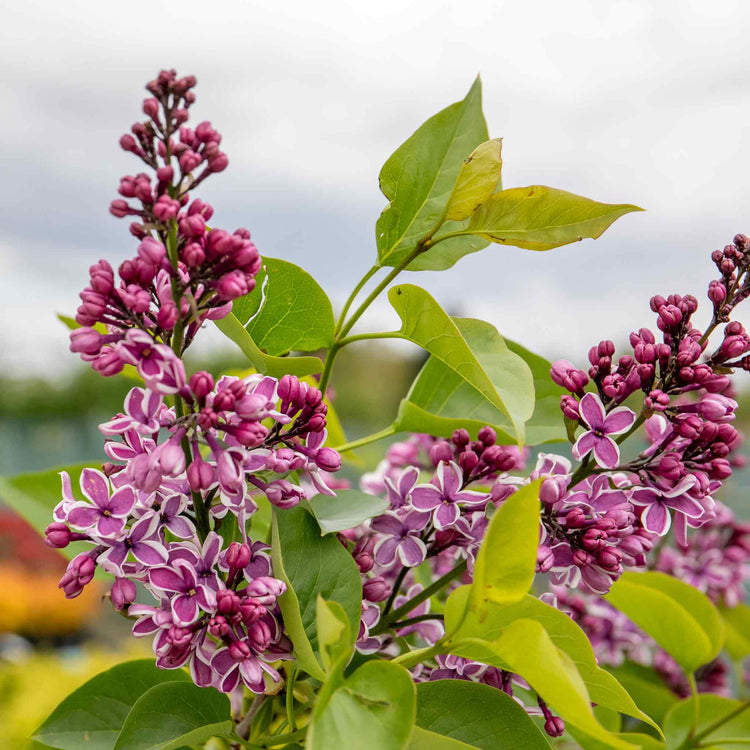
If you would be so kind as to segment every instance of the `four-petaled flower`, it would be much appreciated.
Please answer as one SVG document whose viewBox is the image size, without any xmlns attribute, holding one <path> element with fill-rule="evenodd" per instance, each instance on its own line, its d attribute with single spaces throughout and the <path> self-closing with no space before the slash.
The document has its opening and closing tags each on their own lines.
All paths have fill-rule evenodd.
<svg viewBox="0 0 750 750">
<path fill-rule="evenodd" d="M 102 472 L 86 467 L 81 473 L 80 484 L 82 493 L 94 505 L 83 502 L 75 502 L 70 506 L 67 519 L 71 525 L 81 530 L 89 531 L 92 535 L 104 539 L 116 539 L 122 537 L 126 521 L 135 503 L 135 496 L 132 488 L 126 485 L 116 490 L 110 496 L 110 483 Z"/>
<path fill-rule="evenodd" d="M 374 551 L 374 556 L 377 563 L 381 565 L 390 565 L 398 558 L 401 564 L 408 567 L 416 567 L 424 561 L 427 551 L 424 543 L 419 536 L 419 532 L 426 527 L 430 517 L 429 513 L 412 510 L 405 513 L 397 513 L 389 511 L 371 521 L 372 530 L 384 535 L 376 544 Z"/>
<path fill-rule="evenodd" d="M 596 394 L 586 393 L 582 398 L 580 404 L 581 419 L 590 428 L 578 438 L 572 449 L 575 458 L 580 461 L 592 451 L 595 461 L 600 467 L 610 469 L 615 468 L 619 462 L 620 454 L 618 444 L 609 436 L 623 433 L 630 428 L 635 421 L 637 415 L 627 407 L 617 407 L 607 414 L 601 400 Z"/>
<path fill-rule="evenodd" d="M 435 477 L 430 484 L 423 484 L 415 486 L 411 492 L 412 506 L 418 510 L 427 511 L 433 511 L 433 522 L 436 529 L 443 529 L 455 523 L 461 514 L 459 504 L 472 507 L 486 504 L 489 498 L 488 494 L 461 489 L 463 481 L 463 472 L 455 462 L 441 462 L 437 468 Z"/>
</svg>

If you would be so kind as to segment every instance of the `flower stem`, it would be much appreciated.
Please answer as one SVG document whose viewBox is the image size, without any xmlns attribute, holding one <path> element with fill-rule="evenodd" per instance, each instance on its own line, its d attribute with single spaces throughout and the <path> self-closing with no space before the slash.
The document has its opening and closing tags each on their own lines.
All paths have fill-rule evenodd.
<svg viewBox="0 0 750 750">
<path fill-rule="evenodd" d="M 338 336 L 340 330 L 344 323 L 347 314 L 357 296 L 367 283 L 377 272 L 382 267 L 376 264 L 372 266 L 364 276 L 359 281 L 346 301 L 337 321 L 335 331 L 335 335 Z"/>
<path fill-rule="evenodd" d="M 335 450 L 340 453 L 358 448 L 380 440 L 390 436 L 396 434 L 396 429 L 391 425 L 382 430 L 363 437 L 359 439 L 335 447 Z"/>
<path fill-rule="evenodd" d="M 380 622 L 370 631 L 371 635 L 376 635 L 394 627 L 392 623 L 397 622 L 420 604 L 428 599 L 457 578 L 461 576 L 466 569 L 467 565 L 466 560 L 463 560 L 451 570 L 415 596 L 399 607 L 388 614 L 384 615 Z"/>
<path fill-rule="evenodd" d="M 399 664 L 407 669 L 431 658 L 442 651 L 438 643 L 435 646 L 409 651 L 394 658 L 391 662 Z"/>
</svg>

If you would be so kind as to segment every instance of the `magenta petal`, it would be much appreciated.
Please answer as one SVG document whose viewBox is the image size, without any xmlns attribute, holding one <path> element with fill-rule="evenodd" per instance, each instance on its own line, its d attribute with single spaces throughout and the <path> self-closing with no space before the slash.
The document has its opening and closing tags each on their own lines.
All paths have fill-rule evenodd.
<svg viewBox="0 0 750 750">
<path fill-rule="evenodd" d="M 385 513 L 377 518 L 374 518 L 371 522 L 371 528 L 376 532 L 393 536 L 400 536 L 402 532 L 404 525 L 398 517 L 389 513 Z"/>
<path fill-rule="evenodd" d="M 97 562 L 106 563 L 102 566 L 110 572 L 111 567 L 120 571 L 122 565 L 126 558 L 128 553 L 128 549 L 124 543 L 118 543 L 105 552 L 103 554 Z M 108 570 L 107 563 L 109 567 Z"/>
<path fill-rule="evenodd" d="M 394 562 L 399 546 L 399 540 L 391 537 L 380 540 L 374 549 L 374 556 L 377 563 L 381 565 L 389 565 Z"/>
<path fill-rule="evenodd" d="M 403 528 L 407 531 L 419 531 L 425 528 L 429 522 L 431 514 L 427 512 L 411 511 L 403 518 Z"/>
<path fill-rule="evenodd" d="M 257 659 L 250 657 L 241 662 L 239 666 L 239 670 L 243 678 L 243 680 L 249 687 L 256 686 L 263 681 L 263 671 L 258 663 Z"/>
<path fill-rule="evenodd" d="M 617 407 L 608 414 L 604 421 L 604 432 L 607 434 L 619 434 L 630 428 L 635 421 L 636 415 L 633 411 L 626 407 Z"/>
<path fill-rule="evenodd" d="M 128 515 L 132 509 L 135 503 L 135 496 L 131 487 L 126 485 L 115 491 L 112 495 L 108 504 L 108 508 L 113 515 L 122 517 Z"/>
<path fill-rule="evenodd" d="M 442 500 L 442 494 L 438 489 L 431 485 L 421 485 L 414 488 L 411 493 L 412 505 L 416 508 L 422 510 L 431 510 L 441 504 Z"/>
<path fill-rule="evenodd" d="M 619 447 L 614 440 L 608 437 L 596 438 L 593 449 L 593 453 L 597 464 L 603 468 L 615 468 L 619 462 L 620 454 Z"/>
<path fill-rule="evenodd" d="M 598 438 L 593 432 L 589 431 L 581 435 L 577 440 L 572 449 L 573 456 L 578 460 L 580 460 L 586 456 L 594 447 Z"/>
<path fill-rule="evenodd" d="M 579 412 L 584 420 L 592 430 L 603 429 L 605 418 L 605 410 L 601 401 L 598 396 L 592 393 L 585 393 L 581 400 L 579 407 Z"/>
<path fill-rule="evenodd" d="M 173 598 L 171 604 L 173 613 L 178 624 L 185 626 L 193 623 L 198 618 L 199 614 L 198 605 L 194 598 L 185 594 L 179 594 Z"/>
<path fill-rule="evenodd" d="M 149 578 L 150 582 L 154 587 L 166 592 L 180 592 L 184 590 L 185 584 L 183 578 L 170 568 L 164 567 L 159 567 L 152 569 L 149 573 Z"/>
<path fill-rule="evenodd" d="M 113 537 L 118 536 L 122 533 L 125 523 L 123 519 L 110 516 L 101 515 L 96 527 L 96 534 L 102 537 Z"/>
<path fill-rule="evenodd" d="M 141 422 L 145 421 L 145 414 L 143 406 L 145 391 L 139 388 L 133 388 L 126 397 L 124 406 L 127 413 L 130 416 L 135 420 Z"/>
<path fill-rule="evenodd" d="M 184 539 L 191 538 L 195 533 L 195 526 L 187 519 L 180 516 L 176 516 L 169 519 L 166 524 L 169 531 L 179 538 Z"/>
<path fill-rule="evenodd" d="M 90 468 L 83 468 L 80 479 L 80 486 L 83 493 L 87 498 L 98 505 L 105 507 L 104 504 L 108 501 L 110 492 L 109 483 L 105 475 L 101 471 Z"/>
<path fill-rule="evenodd" d="M 454 524 L 460 516 L 460 510 L 458 506 L 454 504 L 441 503 L 435 512 L 433 518 L 435 527 L 440 530 L 444 529 Z"/>
<path fill-rule="evenodd" d="M 705 511 L 703 507 L 699 501 L 688 495 L 684 494 L 677 497 L 663 500 L 665 505 L 691 518 L 697 519 L 701 517 Z"/>
<path fill-rule="evenodd" d="M 635 490 L 632 492 L 630 500 L 634 505 L 641 506 L 647 506 L 659 501 L 660 495 L 656 490 L 647 487 L 643 487 Z"/>
<path fill-rule="evenodd" d="M 443 489 L 443 494 L 451 498 L 460 489 L 463 478 L 463 473 L 460 468 L 454 461 L 447 463 L 441 463 L 438 467 L 437 472 L 437 476 Z"/>
<path fill-rule="evenodd" d="M 219 683 L 218 688 L 221 692 L 228 693 L 233 693 L 240 683 L 240 675 L 239 670 L 235 666 Z"/>
<path fill-rule="evenodd" d="M 664 536 L 670 528 L 671 522 L 671 516 L 666 506 L 659 501 L 647 507 L 641 517 L 641 523 L 646 530 L 660 536 Z"/>
<path fill-rule="evenodd" d="M 72 525 L 81 529 L 85 529 L 95 525 L 101 516 L 101 510 L 97 507 L 90 506 L 86 507 L 79 506 L 72 508 L 68 515 L 68 522 Z"/>
<path fill-rule="evenodd" d="M 413 537 L 407 537 L 403 539 L 398 547 L 398 555 L 403 565 L 409 567 L 415 567 L 421 564 L 424 560 L 426 556 L 426 549 L 424 544 L 420 539 Z"/>
<path fill-rule="evenodd" d="M 159 542 L 143 541 L 133 545 L 132 550 L 134 557 L 143 564 L 149 566 L 164 564 L 168 560 L 168 555 L 166 549 Z"/>
<path fill-rule="evenodd" d="M 597 566 L 587 566 L 581 569 L 581 575 L 584 583 L 592 593 L 599 594 L 606 594 L 609 590 L 613 582 L 611 576 Z"/>
<path fill-rule="evenodd" d="M 222 675 L 224 675 L 234 667 L 236 663 L 232 658 L 229 652 L 228 648 L 222 648 L 217 650 L 211 660 L 211 664 L 212 668 Z"/>
</svg>

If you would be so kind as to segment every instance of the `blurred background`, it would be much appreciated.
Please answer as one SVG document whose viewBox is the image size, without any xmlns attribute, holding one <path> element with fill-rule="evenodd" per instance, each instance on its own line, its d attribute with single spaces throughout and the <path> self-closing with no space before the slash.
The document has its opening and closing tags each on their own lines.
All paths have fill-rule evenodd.
<svg viewBox="0 0 750 750">
<path fill-rule="evenodd" d="M 130 382 L 98 378 L 67 351 L 67 333 L 54 314 L 73 314 L 91 263 L 104 256 L 115 265 L 134 252 L 127 225 L 107 213 L 120 177 L 140 169 L 132 157 L 118 149 L 117 140 L 140 117 L 143 84 L 165 66 L 198 76 L 195 120 L 209 119 L 222 132 L 231 167 L 198 192 L 214 206 L 217 226 L 249 228 L 261 253 L 296 262 L 315 276 L 338 306 L 375 256 L 374 223 L 385 203 L 376 179 L 382 163 L 428 116 L 464 96 L 478 72 L 483 78 L 485 112 L 492 137 L 504 137 L 504 185 L 548 184 L 606 202 L 636 203 L 648 211 L 621 218 L 603 238 L 540 254 L 497 245 L 463 259 L 449 272 L 420 274 L 409 279 L 427 288 L 451 313 L 486 318 L 506 336 L 551 359 L 563 356 L 583 366 L 589 346 L 605 337 L 624 344 L 630 331 L 653 323 L 647 300 L 655 293 L 692 293 L 702 299 L 714 271 L 708 255 L 738 232 L 750 233 L 748 190 L 750 90 L 750 5 L 742 2 L 548 1 L 467 0 L 463 2 L 382 0 L 376 3 L 318 2 L 144 2 L 118 3 L 28 1 L 3 8 L 0 30 L 0 300 L 0 475 L 29 472 L 78 461 L 102 461 L 98 424 L 117 412 Z M 55 587 L 62 563 L 16 516 L 0 508 L 0 747 L 17 747 L 63 695 L 96 671 L 148 647 L 127 639 L 127 623 L 111 613 L 94 590 L 86 601 L 66 602 Z M 346 349 L 334 377 L 342 419 L 351 438 L 387 425 L 420 362 L 412 349 L 363 347 Z M 191 366 L 219 370 L 243 366 L 216 331 L 208 330 Z M 363 323 L 363 330 L 396 326 L 386 305 L 378 305 Z M 742 506 L 749 479 L 743 473 L 732 485 L 732 504 Z"/>
</svg>

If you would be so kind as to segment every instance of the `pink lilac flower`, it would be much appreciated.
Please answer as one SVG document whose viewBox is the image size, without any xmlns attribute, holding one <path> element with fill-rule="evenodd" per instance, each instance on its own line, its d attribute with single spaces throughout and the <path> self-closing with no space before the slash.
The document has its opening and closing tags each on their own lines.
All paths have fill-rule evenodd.
<svg viewBox="0 0 750 750">
<path fill-rule="evenodd" d="M 488 494 L 462 489 L 463 472 L 454 461 L 438 465 L 435 477 L 430 484 L 417 485 L 412 489 L 411 500 L 414 508 L 421 511 L 432 511 L 433 523 L 437 529 L 443 529 L 455 523 L 460 515 L 460 506 L 479 506 L 487 504 Z"/>
<path fill-rule="evenodd" d="M 581 400 L 579 408 L 582 421 L 590 428 L 577 439 L 573 447 L 573 456 L 580 461 L 592 451 L 597 464 L 603 468 L 613 469 L 618 465 L 620 458 L 619 446 L 610 436 L 624 433 L 632 426 L 636 418 L 635 413 L 626 407 L 618 407 L 607 413 L 601 400 L 596 394 L 586 393 Z"/>
<path fill-rule="evenodd" d="M 82 494 L 93 504 L 76 502 L 71 505 L 67 514 L 68 523 L 81 531 L 86 531 L 102 539 L 116 539 L 123 535 L 126 521 L 135 503 L 135 497 L 132 488 L 125 486 L 112 492 L 107 477 L 101 472 L 94 469 L 84 468 L 81 474 L 80 482 Z"/>
<path fill-rule="evenodd" d="M 371 521 L 371 529 L 382 536 L 376 543 L 374 549 L 374 559 L 380 565 L 388 566 L 395 562 L 397 558 L 403 566 L 414 567 L 420 565 L 425 559 L 427 552 L 425 545 L 418 534 L 427 526 L 431 514 L 413 510 L 403 513 L 387 512 Z"/>
</svg>

